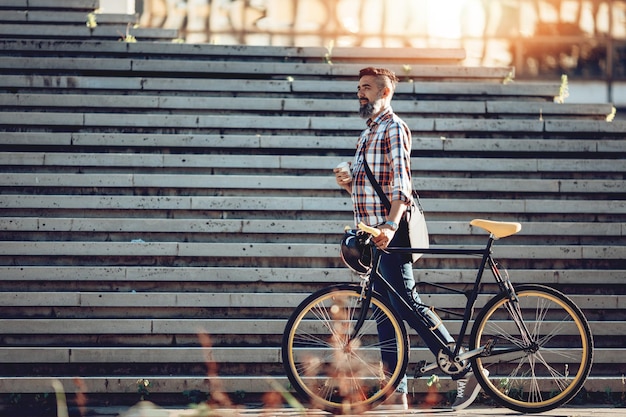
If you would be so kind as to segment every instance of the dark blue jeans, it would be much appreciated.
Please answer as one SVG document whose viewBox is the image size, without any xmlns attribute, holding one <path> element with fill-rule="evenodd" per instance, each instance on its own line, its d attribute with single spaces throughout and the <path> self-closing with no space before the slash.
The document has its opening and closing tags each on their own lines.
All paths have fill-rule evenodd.
<svg viewBox="0 0 626 417">
<path fill-rule="evenodd" d="M 394 308 L 400 315 L 422 338 L 430 350 L 436 355 L 440 349 L 438 341 L 429 329 L 439 324 L 435 331 L 441 339 L 447 343 L 454 343 L 453 339 L 437 315 L 427 307 L 417 305 L 421 302 L 418 292 L 413 291 L 415 283 L 410 255 L 394 253 L 381 253 L 380 262 L 378 271 L 409 304 L 414 306 L 422 314 L 422 319 L 413 317 L 402 304 L 381 285 L 375 285 L 374 289 L 381 293 L 383 297 L 389 300 Z M 393 338 L 393 328 L 388 321 L 378 324 L 378 332 L 380 343 L 384 346 L 384 341 Z M 398 361 L 395 353 L 388 350 L 380 350 L 384 369 L 393 369 Z M 405 375 L 395 391 L 406 393 L 408 392 L 406 375 Z M 394 246 L 395 238 L 390 246 Z"/>
</svg>

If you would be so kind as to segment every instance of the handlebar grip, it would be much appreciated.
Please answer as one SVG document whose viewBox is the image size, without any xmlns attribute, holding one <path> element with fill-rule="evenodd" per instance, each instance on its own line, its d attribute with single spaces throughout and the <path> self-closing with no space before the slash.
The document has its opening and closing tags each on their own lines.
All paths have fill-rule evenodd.
<svg viewBox="0 0 626 417">
<path fill-rule="evenodd" d="M 365 232 L 370 234 L 374 237 L 380 236 L 381 230 L 378 229 L 364 224 L 365 223 L 360 222 L 357 226 L 359 229 Z"/>
</svg>

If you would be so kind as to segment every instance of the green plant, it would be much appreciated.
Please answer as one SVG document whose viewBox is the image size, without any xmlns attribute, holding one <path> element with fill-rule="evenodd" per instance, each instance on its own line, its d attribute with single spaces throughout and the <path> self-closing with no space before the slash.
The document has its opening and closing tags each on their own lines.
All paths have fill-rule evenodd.
<svg viewBox="0 0 626 417">
<path fill-rule="evenodd" d="M 32 401 L 26 401 L 26 397 L 22 402 L 19 407 L 21 411 L 21 409 L 28 409 L 41 415 L 49 415 L 54 413 L 55 408 L 57 408 L 53 398 L 50 393 L 38 393 L 33 396 Z M 63 417 L 61 414 L 59 417 Z"/>
<path fill-rule="evenodd" d="M 613 400 L 612 389 L 611 387 L 605 387 L 604 392 L 605 398 L 605 402 L 608 403 L 612 403 Z"/>
<path fill-rule="evenodd" d="M 146 379 L 141 378 L 136 381 L 137 389 L 137 391 L 140 395 L 140 400 L 143 401 L 150 395 L 149 389 L 150 385 L 150 381 Z"/>
<path fill-rule="evenodd" d="M 97 27 L 98 26 L 95 13 L 89 13 L 87 16 L 87 20 L 86 25 L 89 29 L 93 29 Z"/>
<path fill-rule="evenodd" d="M 580 405 L 588 403 L 591 399 L 589 394 L 584 388 L 582 389 L 581 389 L 579 393 L 572 399 L 571 404 Z"/>
<path fill-rule="evenodd" d="M 134 35 L 130 34 L 131 24 L 132 23 L 128 23 L 127 26 L 125 35 L 120 35 L 122 36 L 120 40 L 129 43 L 133 43 L 137 42 L 136 38 Z M 134 25 L 133 28 L 136 28 L 137 26 L 138 25 Z"/>
<path fill-rule="evenodd" d="M 615 118 L 617 109 L 613 106 L 612 109 L 611 113 L 609 113 L 606 117 L 606 121 L 608 122 L 612 122 L 614 119 Z"/>
<path fill-rule="evenodd" d="M 566 98 L 570 96 L 569 95 L 568 76 L 564 74 L 561 77 L 561 84 L 559 90 L 559 95 L 555 98 L 555 102 L 562 104 L 564 103 Z"/>
<path fill-rule="evenodd" d="M 434 386 L 435 388 L 440 389 L 441 387 L 440 381 L 438 376 L 435 374 L 431 375 L 431 376 L 426 383 L 427 386 L 430 387 Z"/>
<path fill-rule="evenodd" d="M 512 83 L 514 80 L 514 72 L 512 71 L 510 71 L 504 79 L 503 78 L 502 84 L 506 85 Z"/>
<path fill-rule="evenodd" d="M 410 65 L 406 64 L 402 66 L 402 67 L 406 77 L 407 77 L 407 82 L 413 82 L 413 81 L 410 77 L 410 75 L 412 68 Z"/>
<path fill-rule="evenodd" d="M 245 399 L 247 395 L 246 391 L 242 390 L 238 390 L 234 392 L 234 397 L 236 402 L 243 402 Z"/>
<path fill-rule="evenodd" d="M 445 393 L 445 402 L 451 404 L 455 402 L 457 394 L 457 390 L 450 390 Z"/>
<path fill-rule="evenodd" d="M 509 379 L 507 378 L 501 378 L 499 381 L 499 387 L 500 391 L 505 393 L 509 391 L 511 388 L 511 383 Z"/>
<path fill-rule="evenodd" d="M 195 410 L 195 414 L 192 416 L 197 417 L 207 417 L 215 415 L 213 409 L 205 402 L 202 403 L 189 405 L 191 409 Z"/>
<path fill-rule="evenodd" d="M 9 404 L 14 405 L 18 405 L 21 403 L 22 399 L 22 394 L 18 393 L 12 393 L 10 394 L 9 395 Z"/>
<path fill-rule="evenodd" d="M 186 390 L 182 393 L 186 400 L 189 404 L 199 404 L 204 402 L 211 396 L 207 393 L 203 392 L 199 390 Z"/>
<path fill-rule="evenodd" d="M 326 47 L 327 52 L 326 53 L 324 56 L 324 62 L 330 65 L 333 65 L 332 58 L 332 51 L 334 47 L 334 42 L 335 41 L 331 40 L 328 47 Z"/>
<path fill-rule="evenodd" d="M 425 403 L 431 406 L 435 406 L 435 405 L 440 403 L 445 398 L 440 392 L 441 384 L 438 376 L 434 374 L 427 380 L 426 384 L 428 388 L 427 393 L 424 399 Z"/>
</svg>

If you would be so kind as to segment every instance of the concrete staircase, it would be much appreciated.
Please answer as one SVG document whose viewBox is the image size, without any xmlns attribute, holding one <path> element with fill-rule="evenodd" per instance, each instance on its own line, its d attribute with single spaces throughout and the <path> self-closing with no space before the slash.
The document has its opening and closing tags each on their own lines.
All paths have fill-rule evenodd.
<svg viewBox="0 0 626 417">
<path fill-rule="evenodd" d="M 311 291 L 331 283 L 358 281 L 338 260 L 338 243 L 345 225 L 351 224 L 351 200 L 336 187 L 331 170 L 338 162 L 351 159 L 363 122 L 356 114 L 356 74 L 364 65 L 389 65 L 402 79 L 392 105 L 413 130 L 413 176 L 426 212 L 433 245 L 481 245 L 487 237 L 467 224 L 476 217 L 523 222 L 522 233 L 498 242 L 495 253 L 516 283 L 536 282 L 555 286 L 570 295 L 590 319 L 597 349 L 588 392 L 621 391 L 626 347 L 624 288 L 626 249 L 625 122 L 606 122 L 611 105 L 556 104 L 561 83 L 515 83 L 511 68 L 470 68 L 459 66 L 463 50 L 343 49 L 295 48 L 174 44 L 167 42 L 123 42 L 110 38 L 97 40 L 58 29 L 44 35 L 32 30 L 13 35 L 10 16 L 33 17 L 35 10 L 0 0 L 0 163 L 0 403 L 8 407 L 17 397 L 51 392 L 51 379 L 59 379 L 68 393 L 84 390 L 92 404 L 133 403 L 148 391 L 153 401 L 180 404 L 219 388 L 245 403 L 270 390 L 268 378 L 288 387 L 280 361 L 280 339 L 285 321 L 295 306 Z M 476 260 L 425 258 L 415 266 L 421 280 L 463 288 L 473 281 Z M 462 298 L 431 289 L 422 296 L 438 307 L 459 308 Z M 419 337 L 412 336 L 413 362 L 429 356 Z M 98 5 L 76 0 L 70 4 L 89 9 Z M 415 392 L 426 392 L 425 380 L 414 384 Z M 450 381 L 442 378 L 442 391 L 452 389 Z M 460 323 L 451 317 L 450 330 L 457 331 Z M 51 17 L 64 14 L 59 9 L 46 11 Z"/>
<path fill-rule="evenodd" d="M 171 41 L 179 36 L 176 29 L 142 28 L 138 27 L 138 16 L 102 13 L 98 11 L 99 0 L 64 0 L 60 1 L 42 0 L 0 0 L 0 38 L 43 39 L 73 39 L 96 40 Z"/>
</svg>

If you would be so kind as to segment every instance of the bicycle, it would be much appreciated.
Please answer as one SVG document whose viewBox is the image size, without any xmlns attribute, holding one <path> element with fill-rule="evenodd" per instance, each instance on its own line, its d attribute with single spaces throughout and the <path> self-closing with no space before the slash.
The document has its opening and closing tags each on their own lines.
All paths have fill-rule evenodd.
<svg viewBox="0 0 626 417">
<path fill-rule="evenodd" d="M 467 296 L 464 313 L 442 309 L 447 315 L 463 316 L 456 343 L 449 345 L 441 340 L 439 353 L 433 362 L 422 361 L 416 365 L 415 378 L 435 370 L 451 376 L 467 372 L 469 366 L 486 394 L 502 406 L 524 413 L 537 413 L 560 407 L 576 396 L 590 373 L 593 356 L 593 339 L 587 320 L 579 308 L 562 292 L 547 286 L 532 284 L 513 286 L 506 271 L 501 272 L 491 252 L 494 241 L 518 233 L 522 226 L 518 223 L 474 219 L 469 223 L 490 233 L 486 246 L 478 249 L 460 248 L 388 248 L 384 250 L 440 255 L 465 255 L 482 257 L 476 278 L 470 291 L 461 291 L 438 284 L 428 284 Z M 347 232 L 360 249 L 359 265 L 364 265 L 359 284 L 337 284 L 316 291 L 299 304 L 287 322 L 282 338 L 282 361 L 290 382 L 297 392 L 314 406 L 336 414 L 364 412 L 385 401 L 394 391 L 407 369 L 409 360 L 409 342 L 407 330 L 397 311 L 373 289 L 373 283 L 385 286 L 407 311 L 417 314 L 410 304 L 405 301 L 376 270 L 381 251 L 374 251 L 371 239 L 380 230 L 360 224 L 357 229 Z M 481 292 L 481 281 L 486 267 L 491 270 L 500 291 L 478 311 L 469 336 L 469 349 L 462 348 L 478 296 Z M 378 341 L 377 324 L 387 320 L 394 328 L 394 338 L 383 341 Z M 394 369 L 383 369 L 380 357 L 381 348 L 395 352 L 397 363 Z"/>
</svg>

